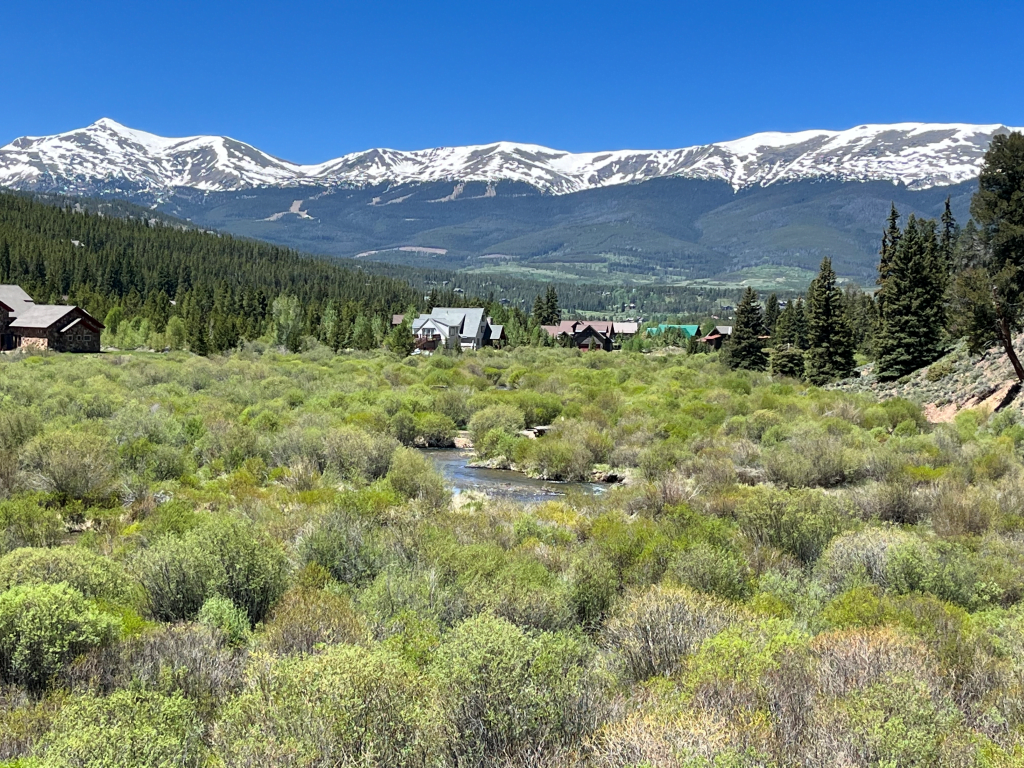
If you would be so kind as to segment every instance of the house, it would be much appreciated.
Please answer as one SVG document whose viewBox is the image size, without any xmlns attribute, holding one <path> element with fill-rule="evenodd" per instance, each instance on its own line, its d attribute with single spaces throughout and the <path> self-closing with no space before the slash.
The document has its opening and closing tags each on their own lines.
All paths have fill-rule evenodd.
<svg viewBox="0 0 1024 768">
<path fill-rule="evenodd" d="M 100 335 L 105 326 L 80 307 L 69 305 L 37 305 L 19 285 L 2 285 L 0 289 L 0 348 L 7 350 L 32 347 L 64 352 L 100 352 Z"/>
<path fill-rule="evenodd" d="M 585 348 L 591 351 L 598 349 L 611 351 L 614 341 L 614 323 L 607 321 L 565 320 L 556 325 L 541 326 L 550 336 L 560 342 L 578 348 Z"/>
<path fill-rule="evenodd" d="M 475 350 L 491 345 L 494 327 L 489 317 L 484 317 L 484 308 L 454 308 L 436 307 L 428 314 L 421 314 L 413 321 L 412 330 L 419 346 L 421 339 L 426 345 L 433 344 L 432 348 L 440 348 Z M 502 328 L 498 337 L 505 336 Z"/>
<path fill-rule="evenodd" d="M 717 350 L 721 348 L 722 343 L 731 338 L 733 327 L 724 325 L 718 325 L 709 333 L 699 340 L 709 345 L 712 349 Z"/>
<path fill-rule="evenodd" d="M 700 329 L 699 325 L 693 324 L 669 324 L 663 323 L 647 329 L 648 334 L 654 336 L 660 335 L 670 330 L 676 330 L 687 340 L 696 336 L 700 333 Z"/>
</svg>

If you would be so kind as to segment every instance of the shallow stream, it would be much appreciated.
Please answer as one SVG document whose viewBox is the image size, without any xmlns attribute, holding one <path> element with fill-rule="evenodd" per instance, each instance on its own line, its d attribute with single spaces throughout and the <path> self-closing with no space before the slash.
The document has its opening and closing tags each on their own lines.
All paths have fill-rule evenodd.
<svg viewBox="0 0 1024 768">
<path fill-rule="evenodd" d="M 604 486 L 593 483 L 547 481 L 534 479 L 516 471 L 467 467 L 474 458 L 473 452 L 457 449 L 434 449 L 421 451 L 431 459 L 456 493 L 467 491 L 478 491 L 494 497 L 508 498 L 525 503 L 537 502 L 556 498 L 572 491 L 594 494 L 604 492 Z"/>
</svg>

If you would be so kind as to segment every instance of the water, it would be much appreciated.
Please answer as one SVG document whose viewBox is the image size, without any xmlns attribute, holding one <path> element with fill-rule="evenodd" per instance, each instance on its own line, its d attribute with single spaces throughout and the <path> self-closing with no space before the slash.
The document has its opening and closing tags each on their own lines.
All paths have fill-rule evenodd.
<svg viewBox="0 0 1024 768">
<path fill-rule="evenodd" d="M 424 450 L 423 453 L 430 457 L 456 494 L 465 491 L 478 491 L 494 497 L 508 498 L 523 503 L 539 502 L 562 496 L 571 490 L 592 494 L 605 492 L 603 486 L 593 483 L 545 481 L 531 478 L 521 473 L 508 470 L 473 468 L 466 466 L 474 458 L 472 453 L 457 449 L 442 450 Z"/>
</svg>

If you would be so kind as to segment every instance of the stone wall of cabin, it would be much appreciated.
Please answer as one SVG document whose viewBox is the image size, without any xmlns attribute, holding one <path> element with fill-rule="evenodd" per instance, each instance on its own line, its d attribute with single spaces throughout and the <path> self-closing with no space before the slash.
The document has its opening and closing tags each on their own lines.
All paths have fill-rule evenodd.
<svg viewBox="0 0 1024 768">
<path fill-rule="evenodd" d="M 79 325 L 62 334 L 57 331 L 50 331 L 49 348 L 61 352 L 100 352 L 100 334 L 90 329 L 84 328 Z"/>
</svg>

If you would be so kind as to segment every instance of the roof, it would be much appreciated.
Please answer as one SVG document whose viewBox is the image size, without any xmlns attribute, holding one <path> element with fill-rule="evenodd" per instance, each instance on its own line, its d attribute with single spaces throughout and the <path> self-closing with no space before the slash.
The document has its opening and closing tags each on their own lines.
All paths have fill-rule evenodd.
<svg viewBox="0 0 1024 768">
<path fill-rule="evenodd" d="M 733 326 L 729 325 L 719 325 L 714 328 L 714 332 L 724 335 L 731 335 L 733 331 Z"/>
<path fill-rule="evenodd" d="M 503 325 L 491 325 L 491 338 L 500 338 L 504 334 L 504 330 Z"/>
<path fill-rule="evenodd" d="M 458 323 L 450 323 L 440 318 L 425 314 L 420 314 L 412 324 L 413 331 L 417 333 L 426 327 L 430 327 L 442 331 L 448 336 L 458 332 Z"/>
<path fill-rule="evenodd" d="M 37 305 L 34 304 L 18 312 L 17 316 L 10 324 L 9 328 L 27 328 L 44 329 L 48 328 L 77 308 L 71 305 Z"/>
<path fill-rule="evenodd" d="M 404 320 L 404 314 L 393 314 L 392 319 L 392 326 L 397 326 L 401 324 Z"/>
<path fill-rule="evenodd" d="M 12 311 L 16 312 L 23 309 L 27 303 L 30 305 L 34 303 L 31 297 L 18 285 L 0 285 L 0 301 Z"/>
<path fill-rule="evenodd" d="M 614 328 L 615 332 L 629 335 L 638 333 L 639 328 L 639 323 L 633 322 L 614 322 Z"/>
<path fill-rule="evenodd" d="M 479 334 L 482 325 L 485 321 L 483 308 L 452 308 L 436 307 L 431 311 L 430 316 L 452 326 L 461 326 L 460 336 L 474 338 Z"/>
<path fill-rule="evenodd" d="M 700 331 L 699 325 L 695 324 L 668 324 L 662 323 L 655 327 L 648 328 L 648 333 L 654 335 L 658 335 L 670 329 L 677 329 L 687 338 L 695 337 Z"/>
</svg>

